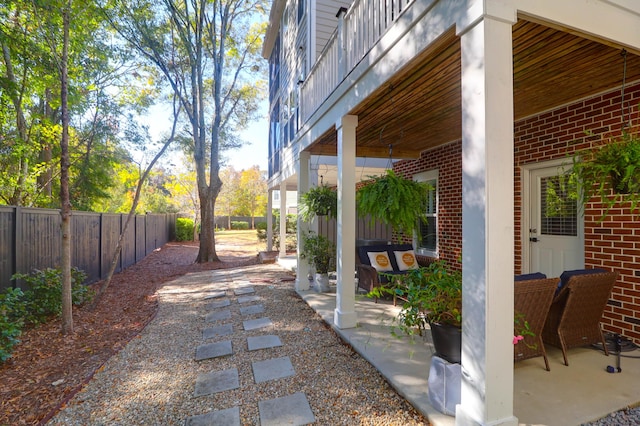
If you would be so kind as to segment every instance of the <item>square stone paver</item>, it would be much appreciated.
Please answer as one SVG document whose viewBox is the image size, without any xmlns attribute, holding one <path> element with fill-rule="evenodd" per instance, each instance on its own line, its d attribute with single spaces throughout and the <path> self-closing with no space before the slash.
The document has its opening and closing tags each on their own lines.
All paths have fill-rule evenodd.
<svg viewBox="0 0 640 426">
<path fill-rule="evenodd" d="M 224 324 L 219 326 L 208 328 L 203 330 L 203 339 L 209 339 L 214 338 L 220 336 L 225 336 L 233 333 L 233 324 Z"/>
<path fill-rule="evenodd" d="M 252 363 L 255 383 L 258 383 L 278 379 L 295 375 L 295 372 L 289 357 L 281 357 Z"/>
<path fill-rule="evenodd" d="M 264 311 L 264 306 L 261 304 L 255 304 L 257 305 L 252 305 L 240 308 L 240 312 L 242 316 L 245 316 L 255 314 L 263 313 Z"/>
<path fill-rule="evenodd" d="M 213 292 L 212 292 L 204 298 L 206 299 L 204 300 L 220 298 L 226 296 L 226 291 L 215 291 Z"/>
<path fill-rule="evenodd" d="M 260 423 L 261 426 L 270 426 L 291 425 L 296 426 L 310 424 L 315 422 L 315 418 L 306 397 L 304 393 L 297 393 L 287 396 L 258 402 L 259 407 Z"/>
<path fill-rule="evenodd" d="M 215 311 L 206 315 L 205 320 L 207 322 L 212 322 L 230 319 L 231 317 L 231 311 L 228 309 L 224 309 L 226 310 Z"/>
<path fill-rule="evenodd" d="M 197 376 L 194 396 L 197 397 L 239 388 L 239 381 L 238 370 L 234 368 L 217 372 L 206 373 L 202 373 Z"/>
<path fill-rule="evenodd" d="M 238 406 L 226 409 L 214 411 L 204 414 L 189 417 L 185 422 L 185 426 L 209 426 L 213 425 L 236 426 L 241 426 L 239 406 Z"/>
<path fill-rule="evenodd" d="M 230 355 L 233 354 L 232 345 L 232 341 L 221 341 L 223 342 L 212 343 L 200 345 L 196 348 L 196 354 L 195 359 L 196 361 Z"/>
<path fill-rule="evenodd" d="M 272 321 L 268 318 L 266 317 L 262 317 L 264 318 L 261 318 L 250 320 L 243 321 L 243 326 L 245 331 L 253 330 L 261 328 L 268 327 L 273 325 Z"/>
<path fill-rule="evenodd" d="M 274 335 L 263 335 L 261 336 L 247 337 L 248 350 L 251 351 L 276 347 L 282 346 L 282 343 L 278 336 Z"/>
<path fill-rule="evenodd" d="M 237 296 L 250 294 L 255 293 L 255 289 L 253 287 L 249 286 L 243 286 L 245 287 L 241 287 L 234 289 L 234 294 Z"/>
<path fill-rule="evenodd" d="M 216 309 L 218 308 L 230 306 L 230 300 L 228 299 L 221 299 L 210 303 L 206 305 L 206 309 Z"/>
<path fill-rule="evenodd" d="M 248 296 L 244 296 L 238 297 L 237 301 L 238 301 L 239 304 L 244 304 L 261 300 L 261 297 L 256 295 L 252 295 Z"/>
</svg>

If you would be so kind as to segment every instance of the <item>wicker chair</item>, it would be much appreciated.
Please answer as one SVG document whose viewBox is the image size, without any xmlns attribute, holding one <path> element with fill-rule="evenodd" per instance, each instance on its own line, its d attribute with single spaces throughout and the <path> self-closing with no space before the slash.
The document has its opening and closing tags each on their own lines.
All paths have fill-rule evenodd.
<svg viewBox="0 0 640 426">
<path fill-rule="evenodd" d="M 567 278 L 565 284 L 554 298 L 543 331 L 543 338 L 544 342 L 562 349 L 565 365 L 569 366 L 567 358 L 567 349 L 598 343 L 602 343 L 606 356 L 608 354 L 606 343 L 601 329 L 600 322 L 604 309 L 619 273 L 600 270 L 584 270 Z"/>
<path fill-rule="evenodd" d="M 528 323 L 531 331 L 536 336 L 524 336 L 524 340 L 517 343 L 514 347 L 514 361 L 519 361 L 539 356 L 543 356 L 547 372 L 550 368 L 542 337 L 542 332 L 548 312 L 552 302 L 555 290 L 557 289 L 558 278 L 552 278 L 548 279 L 544 278 L 516 282 L 514 289 L 514 310 L 516 315 L 521 314 Z"/>
</svg>

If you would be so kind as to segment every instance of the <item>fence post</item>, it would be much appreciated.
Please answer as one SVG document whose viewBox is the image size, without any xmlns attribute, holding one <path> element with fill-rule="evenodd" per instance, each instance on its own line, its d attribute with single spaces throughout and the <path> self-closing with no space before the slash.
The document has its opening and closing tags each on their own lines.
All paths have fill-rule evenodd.
<svg viewBox="0 0 640 426">
<path fill-rule="evenodd" d="M 344 7 L 340 7 L 336 15 L 338 19 L 337 33 L 338 53 L 338 82 L 340 82 L 345 78 L 346 74 L 347 59 L 346 56 L 346 46 L 347 38 L 345 33 L 346 31 L 344 23 L 344 17 L 348 9 Z"/>
<path fill-rule="evenodd" d="M 23 240 L 22 236 L 23 220 L 22 213 L 22 209 L 19 205 L 14 208 L 14 219 L 13 242 L 13 257 L 11 261 L 11 276 L 19 272 L 20 265 L 19 264 L 19 260 L 24 258 L 22 250 L 22 245 L 19 243 Z M 11 280 L 12 286 L 13 288 L 17 287 L 17 280 Z"/>
</svg>

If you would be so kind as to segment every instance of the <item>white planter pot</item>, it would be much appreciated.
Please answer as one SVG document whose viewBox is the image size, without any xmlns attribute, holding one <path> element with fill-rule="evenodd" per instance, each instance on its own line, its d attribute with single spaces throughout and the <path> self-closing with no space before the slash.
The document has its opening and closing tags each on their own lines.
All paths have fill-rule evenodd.
<svg viewBox="0 0 640 426">
<path fill-rule="evenodd" d="M 329 281 L 329 277 L 327 273 L 323 274 L 316 273 L 315 276 L 315 281 L 314 290 L 317 292 L 328 292 L 330 289 Z"/>
</svg>

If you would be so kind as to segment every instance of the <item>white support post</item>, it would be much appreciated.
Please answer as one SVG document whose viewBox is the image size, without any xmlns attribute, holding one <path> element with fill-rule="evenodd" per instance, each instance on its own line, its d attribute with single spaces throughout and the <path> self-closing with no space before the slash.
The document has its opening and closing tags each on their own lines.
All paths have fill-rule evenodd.
<svg viewBox="0 0 640 426">
<path fill-rule="evenodd" d="M 267 208 L 267 241 L 266 248 L 267 252 L 273 251 L 273 192 L 270 188 L 268 191 Z"/>
<path fill-rule="evenodd" d="M 300 257 L 303 246 L 303 236 L 307 235 L 309 230 L 309 223 L 300 219 L 300 215 L 297 216 L 297 259 L 296 282 L 296 290 L 301 291 L 309 290 L 309 282 L 308 275 L 310 271 L 310 266 L 308 260 Z M 299 153 L 299 157 L 296 163 L 297 167 L 297 197 L 298 205 L 301 205 L 301 194 L 309 190 L 309 168 L 310 156 L 309 152 L 304 151 Z"/>
<path fill-rule="evenodd" d="M 287 195 L 286 184 L 283 180 L 280 184 L 280 227 L 280 238 L 279 257 L 283 259 L 286 255 L 286 223 L 287 213 L 286 209 Z"/>
<path fill-rule="evenodd" d="M 461 404 L 456 408 L 456 425 L 517 425 L 518 421 L 513 415 L 513 303 L 514 277 L 513 118 L 512 22 L 486 16 L 464 31 L 461 37 L 461 53 L 463 206 L 462 247 L 463 262 L 462 387 Z"/>
<path fill-rule="evenodd" d="M 356 158 L 356 129 L 359 117 L 351 115 L 346 115 L 336 123 L 337 135 L 338 169 L 338 201 L 337 224 L 337 275 L 336 308 L 334 314 L 334 323 L 339 329 L 354 328 L 357 323 L 357 317 L 355 311 L 355 227 L 356 217 L 355 194 L 356 176 L 355 172 Z"/>
</svg>

